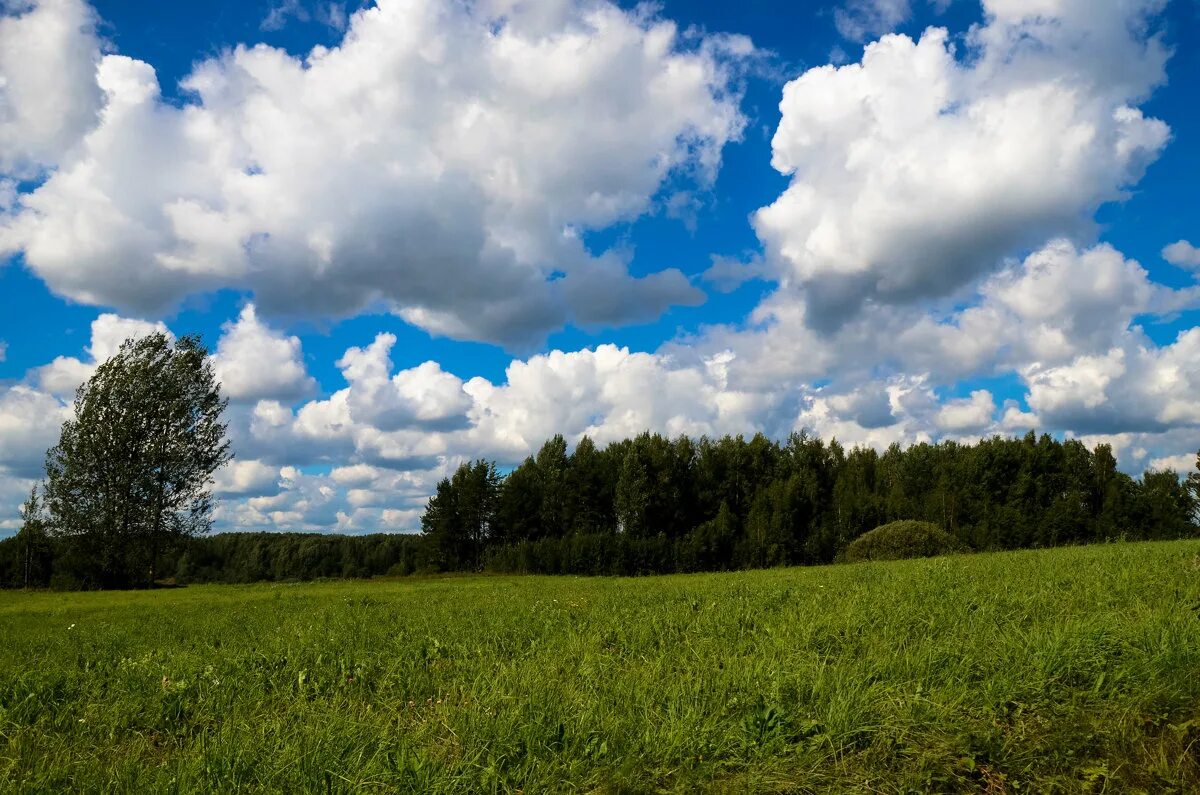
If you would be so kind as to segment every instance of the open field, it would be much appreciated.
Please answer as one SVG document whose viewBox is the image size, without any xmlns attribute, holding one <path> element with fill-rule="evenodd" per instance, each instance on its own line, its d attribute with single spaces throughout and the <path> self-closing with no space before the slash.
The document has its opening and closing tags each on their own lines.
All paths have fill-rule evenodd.
<svg viewBox="0 0 1200 795">
<path fill-rule="evenodd" d="M 1200 542 L 1185 541 L 992 554 L 907 562 L 638 579 L 499 577 L 190 588 L 152 592 L 0 594 L 0 790 L 277 791 L 730 791 L 1197 791 L 1200 787 Z"/>
</svg>

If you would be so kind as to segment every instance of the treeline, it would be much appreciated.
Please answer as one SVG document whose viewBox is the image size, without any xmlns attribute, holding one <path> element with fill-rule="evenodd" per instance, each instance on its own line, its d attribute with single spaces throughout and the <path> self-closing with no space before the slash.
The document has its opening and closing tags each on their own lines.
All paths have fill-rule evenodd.
<svg viewBox="0 0 1200 795">
<path fill-rule="evenodd" d="M 850 542 L 877 526 L 900 519 L 926 520 L 943 528 L 971 550 L 996 550 L 1116 540 L 1171 539 L 1199 535 L 1200 473 L 1185 479 L 1170 471 L 1148 472 L 1137 480 L 1119 471 L 1111 449 L 1029 434 L 1020 439 L 994 437 L 969 446 L 950 442 L 891 447 L 882 454 L 797 433 L 781 444 L 762 436 L 695 440 L 648 434 L 598 447 L 586 437 L 571 451 L 559 435 L 505 476 L 487 460 L 467 463 L 438 485 L 422 519 L 421 535 L 378 534 L 365 536 L 287 533 L 228 533 L 182 539 L 159 552 L 153 565 L 160 581 L 236 583 L 398 575 L 442 571 L 478 571 L 631 575 L 826 563 L 836 560 Z M 89 547 L 72 538 L 47 535 L 30 522 L 16 537 L 0 542 L 0 587 L 100 587 Z"/>
<path fill-rule="evenodd" d="M 630 574 L 717 570 L 833 562 L 851 541 L 880 524 L 902 519 L 927 520 L 945 529 L 972 550 L 998 550 L 1128 539 L 1171 539 L 1197 535 L 1197 478 L 1184 479 L 1169 471 L 1148 472 L 1136 480 L 1119 471 L 1109 445 L 1090 450 L 1077 440 L 1062 441 L 1030 433 L 1021 439 L 994 437 L 969 446 L 952 442 L 891 447 L 882 454 L 870 448 L 851 448 L 798 433 L 781 444 L 763 436 L 691 440 L 647 433 L 600 448 L 585 437 L 572 453 L 558 435 L 505 477 L 487 460 L 466 464 L 439 485 L 422 520 L 431 559 L 443 569 L 557 573 Z"/>
<path fill-rule="evenodd" d="M 350 536 L 309 533 L 225 533 L 182 539 L 177 545 L 160 553 L 155 565 L 163 581 L 183 584 L 310 580 L 324 578 L 365 578 L 384 575 L 395 576 L 435 570 L 423 539 L 419 535 L 385 534 Z M 0 542 L 0 587 L 50 587 L 62 590 L 101 587 L 95 578 L 95 568 L 72 539 L 41 538 L 39 543 L 26 543 L 32 539 L 19 535 Z"/>
</svg>

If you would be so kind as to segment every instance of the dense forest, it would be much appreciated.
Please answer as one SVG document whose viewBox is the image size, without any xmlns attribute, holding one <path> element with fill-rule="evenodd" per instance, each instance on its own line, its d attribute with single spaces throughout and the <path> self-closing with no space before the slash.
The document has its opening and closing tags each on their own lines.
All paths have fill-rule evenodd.
<svg viewBox="0 0 1200 795">
<path fill-rule="evenodd" d="M 1019 439 L 994 437 L 969 446 L 952 442 L 891 447 L 881 454 L 870 448 L 851 448 L 799 433 L 780 443 L 762 436 L 691 440 L 647 433 L 600 448 L 584 437 L 572 452 L 558 435 L 505 476 L 489 461 L 468 462 L 439 484 L 423 516 L 420 535 L 343 536 L 290 533 L 227 533 L 185 539 L 161 554 L 155 566 L 163 578 L 180 583 L 288 580 L 447 571 L 607 574 L 642 574 L 828 563 L 836 560 L 850 542 L 879 525 L 902 518 L 933 522 L 973 550 L 994 550 L 1130 539 L 1169 539 L 1200 535 L 1200 473 L 1185 479 L 1170 471 L 1147 472 L 1138 480 L 1119 471 L 1110 448 L 1031 434 Z M 75 587 L 87 583 L 88 559 L 66 539 L 25 532 L 0 543 L 0 585 Z"/>
<path fill-rule="evenodd" d="M 1030 434 L 1020 439 L 995 437 L 970 445 L 947 442 L 890 448 L 881 454 L 870 448 L 844 449 L 839 443 L 795 433 L 782 444 L 762 436 L 694 440 L 647 434 L 598 448 L 585 437 L 570 454 L 563 436 L 556 436 L 504 478 L 486 460 L 467 464 L 440 484 L 423 517 L 423 529 L 438 565 L 445 568 L 554 573 L 628 574 L 733 569 L 833 562 L 850 542 L 878 525 L 901 519 L 925 520 L 943 528 L 973 550 L 996 550 L 1128 539 L 1169 539 L 1197 535 L 1198 480 L 1167 471 L 1147 472 L 1138 481 L 1119 471 L 1110 446 L 1090 450 L 1080 442 Z"/>
</svg>

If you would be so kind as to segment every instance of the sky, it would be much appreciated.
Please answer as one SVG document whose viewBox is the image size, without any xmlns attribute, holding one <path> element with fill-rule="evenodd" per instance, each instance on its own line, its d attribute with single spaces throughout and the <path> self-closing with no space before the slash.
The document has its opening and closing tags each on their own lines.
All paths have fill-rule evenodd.
<svg viewBox="0 0 1200 795">
<path fill-rule="evenodd" d="M 603 0 L 214 0 L 190 3 L 63 0 L 0 0 L 0 536 L 11 534 L 80 384 L 127 338 L 157 331 L 203 335 L 225 395 L 235 461 L 216 474 L 215 530 L 414 531 L 435 483 L 471 457 L 513 466 L 555 433 L 604 443 L 646 431 L 694 435 L 809 432 L 866 447 L 1036 432 L 1112 445 L 1124 470 L 1193 469 L 1200 444 L 1200 3 L 1196 0 L 782 0 L 626 2 Z"/>
</svg>

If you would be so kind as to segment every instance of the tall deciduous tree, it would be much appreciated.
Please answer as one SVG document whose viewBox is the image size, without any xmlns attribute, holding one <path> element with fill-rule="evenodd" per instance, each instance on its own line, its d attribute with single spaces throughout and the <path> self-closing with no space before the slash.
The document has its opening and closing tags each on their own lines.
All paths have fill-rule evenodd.
<svg viewBox="0 0 1200 795">
<path fill-rule="evenodd" d="M 89 563 L 88 577 L 103 588 L 151 584 L 155 576 L 154 564 L 160 552 L 176 540 L 205 532 L 211 527 L 211 481 L 213 473 L 231 457 L 222 415 L 227 401 L 221 397 L 207 352 L 198 337 L 188 336 L 174 342 L 161 332 L 127 342 L 76 392 L 74 417 L 64 423 L 58 445 L 47 452 L 45 500 L 50 533 L 71 539 Z"/>
</svg>

